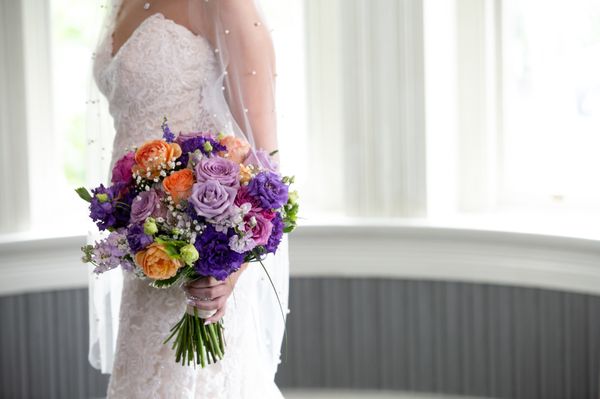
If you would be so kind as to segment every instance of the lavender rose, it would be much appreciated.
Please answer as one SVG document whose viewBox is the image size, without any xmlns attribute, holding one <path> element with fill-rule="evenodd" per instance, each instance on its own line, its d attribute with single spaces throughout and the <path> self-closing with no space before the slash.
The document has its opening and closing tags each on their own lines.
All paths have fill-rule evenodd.
<svg viewBox="0 0 600 399">
<path fill-rule="evenodd" d="M 259 200 L 263 209 L 275 209 L 279 208 L 287 202 L 288 196 L 288 186 L 282 182 L 278 174 L 267 171 L 263 171 L 258 174 L 252 179 L 248 185 L 248 193 Z"/>
<path fill-rule="evenodd" d="M 198 215 L 209 218 L 218 219 L 227 215 L 232 206 L 237 193 L 236 189 L 231 187 L 222 185 L 216 180 L 208 180 L 205 182 L 196 182 L 192 187 L 192 193 L 188 200 Z"/>
<path fill-rule="evenodd" d="M 152 215 L 159 200 L 158 196 L 154 190 L 144 191 L 138 194 L 138 195 L 133 201 L 131 205 L 131 209 L 130 220 L 131 223 L 143 223 L 146 218 Z"/>
<path fill-rule="evenodd" d="M 222 185 L 234 187 L 239 186 L 239 174 L 240 170 L 239 165 L 227 159 L 220 157 L 203 157 L 196 166 L 195 169 L 196 178 L 198 182 L 205 182 L 209 180 L 214 180 L 219 181 Z"/>
</svg>

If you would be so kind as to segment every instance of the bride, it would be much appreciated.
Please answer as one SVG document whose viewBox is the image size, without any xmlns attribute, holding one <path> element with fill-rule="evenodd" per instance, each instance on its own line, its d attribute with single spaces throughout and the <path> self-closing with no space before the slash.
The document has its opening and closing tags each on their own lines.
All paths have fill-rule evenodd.
<svg viewBox="0 0 600 399">
<path fill-rule="evenodd" d="M 110 170 L 118 159 L 133 147 L 162 136 L 160 126 L 165 115 L 173 132 L 225 132 L 246 138 L 253 149 L 261 148 L 269 152 L 277 149 L 274 85 L 275 75 L 275 58 L 269 31 L 256 4 L 251 0 L 113 0 L 94 58 L 94 77 L 98 87 L 107 100 L 115 129 Z M 266 262 L 275 287 L 271 285 L 261 268 L 248 263 L 222 283 L 211 278 L 199 279 L 186 286 L 159 290 L 123 271 L 119 318 L 111 323 L 109 304 L 122 282 L 111 285 L 112 291 L 99 291 L 102 277 L 91 282 L 91 331 L 90 362 L 111 372 L 107 398 L 278 398 L 282 396 L 274 381 L 283 334 L 284 325 L 273 289 L 278 290 L 283 309 L 287 309 L 288 271 L 287 238 L 283 238 L 276 254 L 268 257 Z M 177 364 L 170 346 L 162 344 L 170 329 L 180 318 L 188 305 L 217 312 L 209 319 L 213 323 L 223 318 L 227 348 L 224 359 L 203 369 Z M 112 347 L 111 328 L 118 324 L 116 347 Z"/>
</svg>

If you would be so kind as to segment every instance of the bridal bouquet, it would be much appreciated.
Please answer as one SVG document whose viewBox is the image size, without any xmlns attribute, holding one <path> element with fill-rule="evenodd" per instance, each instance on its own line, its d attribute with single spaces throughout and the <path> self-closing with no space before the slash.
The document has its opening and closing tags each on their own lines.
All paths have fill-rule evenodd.
<svg viewBox="0 0 600 399">
<path fill-rule="evenodd" d="M 222 281 L 246 262 L 261 262 L 268 253 L 275 253 L 284 233 L 290 233 L 295 227 L 298 208 L 296 192 L 288 190 L 294 177 L 280 176 L 269 155 L 261 150 L 251 151 L 247 142 L 229 135 L 206 133 L 180 133 L 176 138 L 164 120 L 162 139 L 147 141 L 133 151 L 127 153 L 114 164 L 110 187 L 102 185 L 89 191 L 82 187 L 75 190 L 80 197 L 89 202 L 90 216 L 100 230 L 109 232 L 105 239 L 83 247 L 83 262 L 94 264 L 97 275 L 119 266 L 148 281 L 153 287 L 162 288 L 209 276 Z M 225 349 L 222 322 L 205 325 L 203 320 L 212 314 L 189 306 L 180 321 L 173 326 L 165 344 L 174 338 L 173 345 L 177 362 L 205 366 L 222 358 Z"/>
</svg>

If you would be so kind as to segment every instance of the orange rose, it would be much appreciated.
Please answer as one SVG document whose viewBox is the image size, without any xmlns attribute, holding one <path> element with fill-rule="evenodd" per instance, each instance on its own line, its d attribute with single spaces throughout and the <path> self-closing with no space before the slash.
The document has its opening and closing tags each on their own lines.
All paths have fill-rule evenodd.
<svg viewBox="0 0 600 399">
<path fill-rule="evenodd" d="M 163 140 L 152 140 L 145 143 L 140 147 L 137 150 L 135 154 L 135 164 L 132 169 L 133 171 L 138 173 L 143 177 L 148 177 L 145 173 L 150 172 L 149 178 L 154 178 L 159 176 L 161 168 L 160 165 L 162 163 L 166 164 L 177 159 L 182 153 L 181 147 L 176 143 L 169 143 Z"/>
<path fill-rule="evenodd" d="M 148 246 L 145 250 L 140 251 L 135 254 L 135 261 L 139 267 L 141 267 L 145 275 L 155 280 L 163 280 L 175 276 L 179 268 L 183 266 L 183 263 L 179 260 L 171 258 L 167 253 L 163 245 L 155 242 Z"/>
<path fill-rule="evenodd" d="M 191 194 L 191 189 L 194 182 L 194 178 L 192 170 L 188 169 L 183 169 L 173 173 L 164 179 L 162 183 L 165 191 L 171 195 L 175 204 L 179 203 L 183 199 L 187 199 Z"/>
<path fill-rule="evenodd" d="M 245 159 L 250 149 L 249 143 L 245 140 L 236 137 L 229 134 L 220 140 L 220 144 L 224 145 L 227 149 L 227 151 L 223 153 L 223 156 L 237 163 L 242 163 Z"/>
</svg>

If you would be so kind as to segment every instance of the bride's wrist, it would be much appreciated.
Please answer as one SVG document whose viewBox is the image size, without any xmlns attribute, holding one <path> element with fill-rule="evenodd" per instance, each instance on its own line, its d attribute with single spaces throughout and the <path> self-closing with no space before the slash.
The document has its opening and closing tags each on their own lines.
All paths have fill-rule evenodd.
<svg viewBox="0 0 600 399">
<path fill-rule="evenodd" d="M 229 278 L 231 279 L 233 284 L 231 285 L 235 286 L 239 277 L 244 270 L 248 267 L 249 263 L 248 262 L 244 262 L 237 271 L 231 274 Z"/>
</svg>

